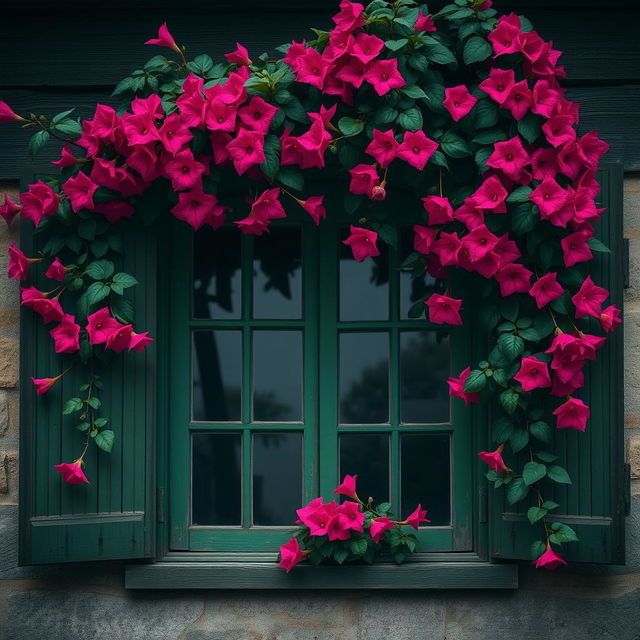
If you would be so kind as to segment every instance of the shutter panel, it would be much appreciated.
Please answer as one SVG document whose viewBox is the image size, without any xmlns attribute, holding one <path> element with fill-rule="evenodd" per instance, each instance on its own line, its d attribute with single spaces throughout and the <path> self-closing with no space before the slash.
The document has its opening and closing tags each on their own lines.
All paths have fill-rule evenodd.
<svg viewBox="0 0 640 640">
<path fill-rule="evenodd" d="M 63 401 L 79 394 L 79 387 L 86 381 L 83 367 L 72 369 L 46 396 L 36 397 L 30 378 L 56 375 L 61 370 L 60 359 L 54 352 L 49 330 L 31 310 L 23 309 L 21 317 L 21 450 L 20 509 L 20 564 L 33 564 L 77 561 L 146 558 L 152 557 L 154 537 L 152 511 L 156 345 L 152 345 L 140 353 L 123 353 L 113 358 L 111 365 L 100 373 L 105 388 L 100 393 L 102 415 L 109 418 L 108 427 L 117 434 L 112 452 L 107 454 L 91 444 L 85 459 L 90 485 L 68 486 L 52 468 L 55 463 L 72 461 L 82 452 L 83 436 L 75 427 L 79 422 L 77 415 L 61 416 Z M 120 264 L 116 259 L 116 271 L 123 270 L 136 276 L 140 284 L 126 291 L 136 307 L 135 327 L 156 337 L 156 234 L 130 221 L 119 222 L 113 231 L 122 237 L 124 249 Z M 32 224 L 24 224 L 21 243 L 28 255 L 34 255 L 35 250 Z"/>
<path fill-rule="evenodd" d="M 576 394 L 591 407 L 591 416 L 584 434 L 571 429 L 555 430 L 554 452 L 561 457 L 558 463 L 566 468 L 572 480 L 572 485 L 555 485 L 555 495 L 545 492 L 544 497 L 560 503 L 555 519 L 574 527 L 580 542 L 562 545 L 568 561 L 600 563 L 624 563 L 624 517 L 625 513 L 623 461 L 623 330 L 621 326 L 610 335 L 604 347 L 599 351 L 597 361 L 586 368 L 585 387 Z M 611 249 L 612 253 L 594 253 L 591 274 L 595 282 L 611 291 L 605 305 L 614 304 L 622 309 L 623 295 L 623 276 L 622 203 L 623 169 L 621 164 L 605 164 L 596 176 L 602 186 L 598 206 L 608 208 L 597 227 L 597 236 Z M 539 537 L 526 518 L 527 500 L 512 506 L 507 503 L 504 490 L 489 488 L 491 499 L 491 556 L 497 559 L 530 559 L 529 545 Z M 522 467 L 525 461 L 519 461 L 518 468 Z"/>
</svg>

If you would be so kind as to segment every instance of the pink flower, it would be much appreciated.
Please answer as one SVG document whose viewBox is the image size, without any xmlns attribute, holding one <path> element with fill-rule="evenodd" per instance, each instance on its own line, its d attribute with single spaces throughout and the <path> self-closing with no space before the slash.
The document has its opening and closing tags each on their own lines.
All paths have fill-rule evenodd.
<svg viewBox="0 0 640 640">
<path fill-rule="evenodd" d="M 117 353 L 119 353 L 126 349 L 130 351 L 131 349 L 131 340 L 133 332 L 133 328 L 131 324 L 121 325 L 107 335 L 105 347 Z"/>
<path fill-rule="evenodd" d="M 551 148 L 540 148 L 533 152 L 531 156 L 531 159 L 533 178 L 537 180 L 543 180 L 548 177 L 553 179 L 557 174 L 559 169 L 558 162 L 555 150 Z"/>
<path fill-rule="evenodd" d="M 470 198 L 473 202 L 474 206 L 480 209 L 501 213 L 507 210 L 504 204 L 508 195 L 507 191 L 498 177 L 494 175 L 487 178 L 473 194 Z"/>
<path fill-rule="evenodd" d="M 89 336 L 89 341 L 92 345 L 104 343 L 111 334 L 123 325 L 112 317 L 108 307 L 103 307 L 87 317 L 88 323 L 86 328 Z"/>
<path fill-rule="evenodd" d="M 57 213 L 60 196 L 53 191 L 53 189 L 41 181 L 39 181 L 34 184 L 29 186 L 28 192 L 20 194 L 20 198 L 22 205 L 21 216 L 26 219 L 31 220 L 37 228 L 43 218 Z"/>
<path fill-rule="evenodd" d="M 470 366 L 463 370 L 458 378 L 453 377 L 449 377 L 447 382 L 450 388 L 448 393 L 452 397 L 457 397 L 463 399 L 466 407 L 470 403 L 476 403 L 480 401 L 480 396 L 478 392 L 465 392 L 464 390 L 465 382 L 471 372 Z"/>
<path fill-rule="evenodd" d="M 326 217 L 326 210 L 323 205 L 324 195 L 320 196 L 312 196 L 303 201 L 304 200 L 296 200 L 312 218 L 316 225 L 319 225 L 321 219 Z"/>
<path fill-rule="evenodd" d="M 553 115 L 541 126 L 547 140 L 552 146 L 557 147 L 568 142 L 573 141 L 576 137 L 576 132 L 573 126 L 573 117 L 564 115 Z"/>
<path fill-rule="evenodd" d="M 148 332 L 137 333 L 132 330 L 128 349 L 129 351 L 134 350 L 137 352 L 141 352 L 150 344 L 155 340 L 148 336 Z"/>
<path fill-rule="evenodd" d="M 305 523 L 309 528 L 311 535 L 316 536 L 327 535 L 330 522 L 337 513 L 337 507 L 336 502 L 332 501 L 328 503 L 320 506 L 311 513 L 306 516 Z"/>
<path fill-rule="evenodd" d="M 211 194 L 204 193 L 200 187 L 186 192 L 182 192 L 178 195 L 179 201 L 171 210 L 175 217 L 186 222 L 192 226 L 194 230 L 198 229 L 204 224 L 210 221 L 212 217 L 220 217 L 224 215 L 224 208 L 219 203 L 217 197 Z"/>
<path fill-rule="evenodd" d="M 321 90 L 324 84 L 326 75 L 329 68 L 329 63 L 319 52 L 312 48 L 310 48 L 296 58 L 296 81 L 309 84 L 314 87 Z"/>
<path fill-rule="evenodd" d="M 376 36 L 364 33 L 360 33 L 355 38 L 351 49 L 350 54 L 361 62 L 367 64 L 373 60 L 382 50 L 385 42 Z"/>
<path fill-rule="evenodd" d="M 432 294 L 425 303 L 428 307 L 429 321 L 436 324 L 440 324 L 463 325 L 459 311 L 461 307 L 462 300 L 450 298 L 450 297 L 438 294 Z"/>
<path fill-rule="evenodd" d="M 443 266 L 456 265 L 459 263 L 459 258 L 462 247 L 462 243 L 455 232 L 452 233 L 442 232 L 432 245 L 432 251 L 439 257 L 440 261 Z"/>
<path fill-rule="evenodd" d="M 531 564 L 534 564 L 536 568 L 544 568 L 548 570 L 554 570 L 561 565 L 567 565 L 567 563 L 562 556 L 553 551 L 548 543 L 545 552 L 536 560 Z"/>
<path fill-rule="evenodd" d="M 554 109 L 561 95 L 559 91 L 553 87 L 548 80 L 544 79 L 536 82 L 533 88 L 532 95 L 533 101 L 532 112 L 547 118 L 551 116 Z"/>
<path fill-rule="evenodd" d="M 360 88 L 365 80 L 365 74 L 367 70 L 367 65 L 356 58 L 350 58 L 347 62 L 341 63 L 335 75 L 336 78 L 356 88 Z"/>
<path fill-rule="evenodd" d="M 329 521 L 327 524 L 327 533 L 329 541 L 340 540 L 348 540 L 351 536 L 350 530 L 348 527 L 348 522 L 339 515 L 337 512 Z"/>
<path fill-rule="evenodd" d="M 374 166 L 366 164 L 359 164 L 349 170 L 349 172 L 351 177 L 349 189 L 353 194 L 364 194 L 371 197 L 373 187 L 378 185 L 380 181 L 377 171 Z"/>
<path fill-rule="evenodd" d="M 576 294 L 571 299 L 576 309 L 576 318 L 580 318 L 586 316 L 591 316 L 599 319 L 602 312 L 602 304 L 609 295 L 607 290 L 594 284 L 590 276 L 587 277 Z"/>
<path fill-rule="evenodd" d="M 427 510 L 423 510 L 420 503 L 416 508 L 402 523 L 412 526 L 414 529 L 418 530 L 420 522 L 431 522 L 426 518 Z"/>
<path fill-rule="evenodd" d="M 113 200 L 108 202 L 96 204 L 94 208 L 95 212 L 103 214 L 108 222 L 112 224 L 123 218 L 128 218 L 133 216 L 135 212 L 133 206 L 126 202 Z"/>
<path fill-rule="evenodd" d="M 308 516 L 315 512 L 315 511 L 323 506 L 323 497 L 319 497 L 314 499 L 307 505 L 296 510 L 296 515 L 297 513 L 299 519 L 295 522 L 298 524 L 302 523 L 309 527 L 307 520 Z"/>
<path fill-rule="evenodd" d="M 344 478 L 341 484 L 335 489 L 334 489 L 333 493 L 346 496 L 357 500 L 356 486 L 357 474 L 352 476 L 347 474 Z"/>
<path fill-rule="evenodd" d="M 572 428 L 584 432 L 586 428 L 586 424 L 590 414 L 590 409 L 582 400 L 575 398 L 569 398 L 566 402 L 559 406 L 552 414 L 557 416 L 556 428 Z"/>
<path fill-rule="evenodd" d="M 363 531 L 365 516 L 364 512 L 360 510 L 358 503 L 351 501 L 346 501 L 338 507 L 338 514 L 344 527 L 349 530 L 359 532 Z"/>
<path fill-rule="evenodd" d="M 180 50 L 174 39 L 168 29 L 166 21 L 159 28 L 158 34 L 158 38 L 148 40 L 143 44 L 149 44 L 161 46 L 169 48 L 178 53 L 180 53 Z"/>
<path fill-rule="evenodd" d="M 289 573 L 292 569 L 295 566 L 305 558 L 297 540 L 295 537 L 291 537 L 289 541 L 280 547 L 280 561 L 279 566 Z"/>
<path fill-rule="evenodd" d="M 5 222 L 9 225 L 17 214 L 21 209 L 21 206 L 14 203 L 9 197 L 7 193 L 4 193 L 4 204 L 0 205 L 0 217 L 4 218 Z"/>
<path fill-rule="evenodd" d="M 537 389 L 551 386 L 551 380 L 549 375 L 548 366 L 546 362 L 541 361 L 534 357 L 522 357 L 520 369 L 514 376 L 514 379 L 520 382 L 524 391 L 527 392 Z"/>
<path fill-rule="evenodd" d="M 365 150 L 366 153 L 373 157 L 382 168 L 386 168 L 396 158 L 399 146 L 392 131 L 381 131 L 375 128 L 373 131 L 373 138 Z"/>
<path fill-rule="evenodd" d="M 193 138 L 193 136 L 189 129 L 182 121 L 178 114 L 174 113 L 166 118 L 163 124 L 158 131 L 159 138 L 165 149 L 170 153 L 174 155 L 183 149 Z"/>
<path fill-rule="evenodd" d="M 507 54 L 511 54 L 519 52 L 521 47 L 521 34 L 520 25 L 516 25 L 505 19 L 505 16 L 501 16 L 496 27 L 487 36 L 493 46 L 494 56 L 495 57 Z"/>
<path fill-rule="evenodd" d="M 599 138 L 597 131 L 590 131 L 580 138 L 578 142 L 578 149 L 581 156 L 589 168 L 593 169 L 597 169 L 598 164 L 603 155 L 609 150 L 610 146 L 609 144 Z"/>
<path fill-rule="evenodd" d="M 343 243 L 350 246 L 355 260 L 359 262 L 363 261 L 365 258 L 378 256 L 380 253 L 376 245 L 378 236 L 377 232 L 352 225 L 350 225 L 350 235 Z"/>
<path fill-rule="evenodd" d="M 369 531 L 372 538 L 375 543 L 380 543 L 385 531 L 392 529 L 395 523 L 387 517 L 383 516 L 372 520 Z"/>
<path fill-rule="evenodd" d="M 55 384 L 62 376 L 57 376 L 52 378 L 37 379 L 33 377 L 31 378 L 36 390 L 37 395 L 43 395 L 47 393 Z"/>
<path fill-rule="evenodd" d="M 499 104 L 503 104 L 507 98 L 515 83 L 515 74 L 513 69 L 509 69 L 491 68 L 488 78 L 483 81 L 479 84 L 479 88 L 486 93 L 495 101 Z"/>
<path fill-rule="evenodd" d="M 371 84 L 378 96 L 383 96 L 393 89 L 397 89 L 404 86 L 406 82 L 398 70 L 396 58 L 392 58 L 387 60 L 375 60 L 369 65 L 365 74 L 365 80 Z"/>
<path fill-rule="evenodd" d="M 593 236 L 591 232 L 585 230 L 575 232 L 566 236 L 561 239 L 561 244 L 563 252 L 563 258 L 565 266 L 570 267 L 580 262 L 589 261 L 593 256 L 587 241 Z"/>
<path fill-rule="evenodd" d="M 428 33 L 437 31 L 432 18 L 431 15 L 424 16 L 420 10 L 418 16 L 414 25 L 414 30 Z"/>
<path fill-rule="evenodd" d="M 557 273 L 551 272 L 539 278 L 531 287 L 529 291 L 530 295 L 535 299 L 538 309 L 542 309 L 546 305 L 560 297 L 565 291 L 557 281 Z"/>
<path fill-rule="evenodd" d="M 462 238 L 462 244 L 466 249 L 472 262 L 478 261 L 485 257 L 496 246 L 498 239 L 488 228 L 485 224 L 477 226 L 474 230 Z"/>
<path fill-rule="evenodd" d="M 253 96 L 250 101 L 249 104 L 239 109 L 238 116 L 243 123 L 245 127 L 252 130 L 265 135 L 268 133 L 271 122 L 279 109 L 258 96 Z"/>
<path fill-rule="evenodd" d="M 172 187 L 174 191 L 182 191 L 196 186 L 200 182 L 202 175 L 206 172 L 206 167 L 201 162 L 196 161 L 191 150 L 187 148 L 170 157 L 166 161 L 164 165 L 164 173 L 171 181 Z"/>
<path fill-rule="evenodd" d="M 41 292 L 34 287 L 27 288 L 29 289 L 22 288 L 21 304 L 26 307 L 30 308 L 41 316 L 44 324 L 54 321 L 61 321 L 64 315 L 61 305 L 56 299 L 48 299 L 45 294 Z"/>
<path fill-rule="evenodd" d="M 351 2 L 348 0 L 342 0 L 339 5 L 341 11 L 332 17 L 332 19 L 340 31 L 348 31 L 350 32 L 363 26 L 365 21 L 363 16 L 364 8 L 363 4 Z"/>
<path fill-rule="evenodd" d="M 54 351 L 57 353 L 76 353 L 80 348 L 79 340 L 80 326 L 75 321 L 75 316 L 65 313 L 60 323 L 49 332 L 54 341 Z"/>
<path fill-rule="evenodd" d="M 73 154 L 69 143 L 65 143 L 62 150 L 60 159 L 56 161 L 52 161 L 52 164 L 61 168 L 72 166 L 78 163 L 80 161 Z"/>
<path fill-rule="evenodd" d="M 250 167 L 264 162 L 266 158 L 264 152 L 264 136 L 257 132 L 241 129 L 238 133 L 236 138 L 227 144 L 227 149 L 230 155 L 237 173 L 240 175 L 244 174 Z"/>
<path fill-rule="evenodd" d="M 252 60 L 248 57 L 248 50 L 242 45 L 240 43 L 236 43 L 236 48 L 232 53 L 223 54 L 229 63 L 247 66 L 252 64 Z"/>
<path fill-rule="evenodd" d="M 515 136 L 508 140 L 495 143 L 494 150 L 486 162 L 487 166 L 501 170 L 505 175 L 513 180 L 517 180 L 524 168 L 530 164 L 530 158 L 523 146 L 519 136 Z"/>
<path fill-rule="evenodd" d="M 94 206 L 93 197 L 99 185 L 92 181 L 90 177 L 80 171 L 75 177 L 69 178 L 66 182 L 62 184 L 62 188 L 71 204 L 73 211 L 77 212 L 83 209 L 93 210 Z"/>
<path fill-rule="evenodd" d="M 418 252 L 426 255 L 431 252 L 431 246 L 437 234 L 437 230 L 433 228 L 419 225 L 413 225 L 414 237 L 414 250 Z"/>
<path fill-rule="evenodd" d="M 445 89 L 445 99 L 443 105 L 451 115 L 454 121 L 458 121 L 470 112 L 477 102 L 477 98 L 470 93 L 465 85 L 460 85 Z"/>
<path fill-rule="evenodd" d="M 266 190 L 252 203 L 252 214 L 261 221 L 268 222 L 273 219 L 285 218 L 286 214 L 282 205 L 279 199 L 280 193 L 280 188 L 276 188 Z"/>
<path fill-rule="evenodd" d="M 429 159 L 438 148 L 438 143 L 428 138 L 422 130 L 415 132 L 405 131 L 402 142 L 399 147 L 397 156 L 420 171 L 423 170 Z"/>
<path fill-rule="evenodd" d="M 8 271 L 7 273 L 9 278 L 20 280 L 26 280 L 28 276 L 28 272 L 30 264 L 39 260 L 36 259 L 29 259 L 14 243 L 9 247 L 8 254 L 9 258 L 8 263 Z"/>
<path fill-rule="evenodd" d="M 501 444 L 494 452 L 481 451 L 476 455 L 493 470 L 499 473 L 505 471 L 510 473 L 511 469 L 507 467 L 501 455 L 504 449 L 504 444 Z"/>
<path fill-rule="evenodd" d="M 11 108 L 6 102 L 0 101 L 0 124 L 8 123 L 14 121 L 23 121 L 24 119 L 15 113 Z"/>
<path fill-rule="evenodd" d="M 532 95 L 526 80 L 523 80 L 514 84 L 511 88 L 506 98 L 501 105 L 503 108 L 508 109 L 516 120 L 520 120 L 524 117 L 531 107 L 533 103 Z"/>
<path fill-rule="evenodd" d="M 616 306 L 611 305 L 604 309 L 598 318 L 604 331 L 608 333 L 617 327 L 622 321 L 620 316 L 621 312 Z"/>
<path fill-rule="evenodd" d="M 90 484 L 86 476 L 80 467 L 83 463 L 81 459 L 80 459 L 72 463 L 64 463 L 53 465 L 57 472 L 61 474 L 64 482 L 71 485 L 76 485 L 84 483 Z"/>
<path fill-rule="evenodd" d="M 529 292 L 530 286 L 530 280 L 533 274 L 530 270 L 525 268 L 522 264 L 512 263 L 503 267 L 495 276 L 500 286 L 500 294 L 504 297 L 517 293 L 525 293 Z"/>
<path fill-rule="evenodd" d="M 553 214 L 557 213 L 564 204 L 567 197 L 567 193 L 552 177 L 546 177 L 531 193 L 529 197 L 531 201 L 538 206 L 542 219 L 548 219 L 552 218 Z"/>
<path fill-rule="evenodd" d="M 428 215 L 428 223 L 431 225 L 436 225 L 445 224 L 453 220 L 453 210 L 451 205 L 446 197 L 432 196 L 422 197 L 423 206 Z"/>
</svg>

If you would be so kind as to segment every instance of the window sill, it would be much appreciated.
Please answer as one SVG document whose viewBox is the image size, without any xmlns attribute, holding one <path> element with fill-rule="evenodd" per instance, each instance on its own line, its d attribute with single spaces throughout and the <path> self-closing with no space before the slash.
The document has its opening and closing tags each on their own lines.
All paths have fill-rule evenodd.
<svg viewBox="0 0 640 640">
<path fill-rule="evenodd" d="M 399 566 L 392 563 L 379 563 L 369 566 L 323 566 L 317 567 L 301 564 L 288 575 L 276 565 L 275 559 L 256 556 L 252 558 L 234 559 L 227 553 L 223 558 L 213 560 L 204 556 L 196 558 L 186 558 L 176 555 L 168 556 L 153 564 L 127 564 L 125 574 L 125 588 L 130 589 L 333 589 L 514 589 L 518 587 L 518 564 L 494 564 L 469 557 L 462 560 L 445 559 L 422 562 L 409 562 Z"/>
</svg>

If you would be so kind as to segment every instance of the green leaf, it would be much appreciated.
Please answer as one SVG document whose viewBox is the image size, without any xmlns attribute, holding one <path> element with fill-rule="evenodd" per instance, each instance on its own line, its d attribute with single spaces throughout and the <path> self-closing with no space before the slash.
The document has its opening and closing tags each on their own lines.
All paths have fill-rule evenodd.
<svg viewBox="0 0 640 640">
<path fill-rule="evenodd" d="M 528 444 L 529 440 L 529 433 L 527 429 L 515 428 L 509 440 L 510 445 L 514 453 L 516 453 L 523 449 Z"/>
<path fill-rule="evenodd" d="M 281 167 L 275 179 L 283 184 L 283 185 L 296 191 L 302 191 L 304 188 L 304 179 L 302 173 L 298 168 L 288 167 Z"/>
<path fill-rule="evenodd" d="M 58 124 L 67 118 L 75 109 L 76 108 L 72 108 L 72 109 L 67 110 L 57 114 L 52 118 L 51 123 L 54 126 Z"/>
<path fill-rule="evenodd" d="M 366 539 L 361 539 L 357 540 L 352 540 L 349 545 L 349 549 L 353 555 L 360 556 L 364 555 L 366 553 L 368 545 Z"/>
<path fill-rule="evenodd" d="M 498 345 L 507 358 L 514 359 L 523 353 L 524 349 L 524 341 L 517 335 L 510 333 L 503 333 L 498 339 Z"/>
<path fill-rule="evenodd" d="M 529 427 L 531 435 L 542 442 L 549 443 L 551 439 L 552 433 L 551 427 L 545 422 L 541 421 L 537 421 L 532 423 L 531 423 Z"/>
<path fill-rule="evenodd" d="M 119 272 L 114 274 L 112 280 L 113 282 L 118 284 L 124 288 L 128 288 L 139 284 L 136 278 L 131 275 L 123 272 Z"/>
<path fill-rule="evenodd" d="M 518 335 L 525 340 L 530 341 L 534 341 L 536 342 L 542 339 L 542 337 L 535 328 L 528 328 L 526 329 L 522 329 L 518 331 Z"/>
<path fill-rule="evenodd" d="M 413 53 L 409 58 L 408 62 L 409 66 L 418 71 L 423 72 L 427 70 L 428 66 L 428 61 L 424 54 L 418 53 Z"/>
<path fill-rule="evenodd" d="M 492 428 L 492 438 L 494 442 L 501 443 L 509 440 L 514 430 L 514 422 L 509 418 L 505 416 L 494 421 Z"/>
<path fill-rule="evenodd" d="M 260 166 L 262 171 L 271 179 L 273 179 L 277 173 L 280 167 L 280 156 L 281 144 L 279 138 L 273 134 L 269 134 L 265 139 L 264 147 L 265 161 Z"/>
<path fill-rule="evenodd" d="M 341 547 L 336 547 L 338 548 L 334 548 L 333 555 L 334 559 L 338 564 L 342 564 L 345 561 L 349 554 L 347 550 Z"/>
<path fill-rule="evenodd" d="M 454 158 L 460 158 L 471 155 L 472 152 L 467 143 L 464 139 L 448 130 L 448 132 L 441 138 L 440 143 L 441 147 L 445 154 Z"/>
<path fill-rule="evenodd" d="M 423 299 L 413 304 L 409 309 L 407 314 L 409 318 L 414 319 L 420 318 L 425 312 L 426 308 Z"/>
<path fill-rule="evenodd" d="M 527 514 L 529 521 L 532 525 L 534 524 L 546 516 L 547 512 L 545 508 L 535 506 L 528 509 Z"/>
<path fill-rule="evenodd" d="M 476 129 L 481 129 L 493 127 L 497 124 L 499 116 L 498 108 L 496 104 L 490 100 L 486 99 L 482 99 L 477 102 L 471 113 Z"/>
<path fill-rule="evenodd" d="M 408 42 L 408 38 L 402 38 L 397 40 L 388 40 L 384 43 L 387 48 L 394 52 L 398 51 L 404 47 Z"/>
<path fill-rule="evenodd" d="M 446 47 L 433 38 L 430 38 L 424 51 L 424 55 L 426 59 L 437 64 L 444 65 L 457 62 L 456 58 L 452 52 Z M 428 37 L 423 38 L 425 41 Z M 435 44 L 431 43 L 432 39 Z"/>
<path fill-rule="evenodd" d="M 100 408 L 101 404 L 101 401 L 96 396 L 92 397 L 88 400 L 88 405 L 94 409 L 96 410 Z"/>
<path fill-rule="evenodd" d="M 595 238 L 591 238 L 587 241 L 589 246 L 593 251 L 607 253 L 611 253 L 611 250 L 603 243 L 599 239 Z"/>
<path fill-rule="evenodd" d="M 198 55 L 195 59 L 187 64 L 187 68 L 194 73 L 203 77 L 213 68 L 214 64 L 210 56 L 206 55 Z"/>
<path fill-rule="evenodd" d="M 484 372 L 479 370 L 473 370 L 465 380 L 464 388 L 464 392 L 469 393 L 478 392 L 485 388 L 487 383 L 487 378 Z"/>
<path fill-rule="evenodd" d="M 514 323 L 517 319 L 519 311 L 519 304 L 517 299 L 508 297 L 501 300 L 500 305 L 500 310 L 504 318 Z"/>
<path fill-rule="evenodd" d="M 105 280 L 113 274 L 114 270 L 114 265 L 111 261 L 105 260 L 99 260 L 91 263 L 86 267 L 85 272 L 86 274 L 95 280 Z"/>
<path fill-rule="evenodd" d="M 76 427 L 79 431 L 85 432 L 89 429 L 91 425 L 87 422 L 83 422 Z"/>
<path fill-rule="evenodd" d="M 108 418 L 100 417 L 94 421 L 95 426 L 99 428 L 103 428 L 108 422 Z"/>
<path fill-rule="evenodd" d="M 109 430 L 102 430 L 96 435 L 95 440 L 97 446 L 104 451 L 110 453 L 112 449 L 114 443 L 115 435 L 113 431 Z"/>
<path fill-rule="evenodd" d="M 398 115 L 398 111 L 391 107 L 387 106 L 383 106 L 378 108 L 374 114 L 373 119 L 374 124 L 380 125 L 383 124 L 389 124 L 393 122 L 397 119 Z"/>
<path fill-rule="evenodd" d="M 552 510 L 556 509 L 559 505 L 559 504 L 553 501 L 549 500 L 543 502 L 542 507 L 543 507 L 549 511 Z"/>
<path fill-rule="evenodd" d="M 514 504 L 522 500 L 528 495 L 529 491 L 529 487 L 527 486 L 522 478 L 516 478 L 507 486 L 507 500 L 510 504 Z"/>
<path fill-rule="evenodd" d="M 541 451 L 543 450 L 539 451 L 534 455 L 544 462 L 549 463 L 551 463 L 558 459 L 558 456 L 551 453 L 547 451 Z"/>
<path fill-rule="evenodd" d="M 110 292 L 110 287 L 102 282 L 93 282 L 88 288 L 84 295 L 86 298 L 86 302 L 89 308 L 98 302 L 99 302 L 108 296 Z"/>
<path fill-rule="evenodd" d="M 28 145 L 29 154 L 33 157 L 37 155 L 44 146 L 46 145 L 50 138 L 50 135 L 48 131 L 39 131 L 30 138 Z"/>
<path fill-rule="evenodd" d="M 422 88 L 416 85 L 407 85 L 401 89 L 401 92 L 409 97 L 414 99 L 427 98 L 427 94 L 423 90 Z"/>
<path fill-rule="evenodd" d="M 475 136 L 471 141 L 478 144 L 493 144 L 496 142 L 503 141 L 507 139 L 507 133 L 501 129 L 493 128 L 482 131 Z"/>
<path fill-rule="evenodd" d="M 63 415 L 68 415 L 74 412 L 80 411 L 83 407 L 83 402 L 81 398 L 74 397 L 68 400 L 64 405 L 62 411 Z"/>
<path fill-rule="evenodd" d="M 555 532 L 550 537 L 550 541 L 557 544 L 568 542 L 577 542 L 579 540 L 574 530 L 569 526 L 563 523 L 557 522 L 551 523 L 551 529 Z"/>
<path fill-rule="evenodd" d="M 515 188 L 507 198 L 507 202 L 514 203 L 520 203 L 529 202 L 529 196 L 532 191 L 531 187 L 523 186 Z"/>
<path fill-rule="evenodd" d="M 530 549 L 530 555 L 532 560 L 536 560 L 545 552 L 546 548 L 545 544 L 539 540 L 532 543 Z"/>
<path fill-rule="evenodd" d="M 109 248 L 107 241 L 100 239 L 92 242 L 91 247 L 91 251 L 96 258 L 100 258 L 106 254 Z"/>
<path fill-rule="evenodd" d="M 547 476 L 555 482 L 562 484 L 571 484 L 571 480 L 566 470 L 562 467 L 558 465 L 550 465 L 547 470 Z"/>
<path fill-rule="evenodd" d="M 399 114 L 397 121 L 400 126 L 409 131 L 416 131 L 422 129 L 423 125 L 423 119 L 421 111 L 417 107 L 413 107 Z"/>
<path fill-rule="evenodd" d="M 528 141 L 531 145 L 535 142 L 541 133 L 541 118 L 533 114 L 527 114 L 526 116 L 517 122 L 517 129 L 520 135 Z"/>
<path fill-rule="evenodd" d="M 512 213 L 512 229 L 516 235 L 523 235 L 528 233 L 533 230 L 539 220 L 539 216 L 534 208 L 530 203 L 526 204 L 523 203 L 519 206 L 515 207 Z"/>
<path fill-rule="evenodd" d="M 463 51 L 463 59 L 466 65 L 484 61 L 492 54 L 492 48 L 489 42 L 481 36 L 472 36 L 465 44 Z"/>
<path fill-rule="evenodd" d="M 516 411 L 518 404 L 519 398 L 519 394 L 513 389 L 507 389 L 500 394 L 500 403 L 501 405 L 507 413 L 512 414 Z"/>
<path fill-rule="evenodd" d="M 523 477 L 524 481 L 527 485 L 531 485 L 545 477 L 547 470 L 546 466 L 544 464 L 533 461 L 529 461 L 531 462 L 526 463 L 523 470 Z"/>
<path fill-rule="evenodd" d="M 338 127 L 342 133 L 346 136 L 353 136 L 358 134 L 362 132 L 364 128 L 364 122 L 361 120 L 357 120 L 346 116 L 341 118 L 338 123 Z"/>
<path fill-rule="evenodd" d="M 117 320 L 125 324 L 129 324 L 134 323 L 135 317 L 133 304 L 127 298 L 121 297 L 117 297 L 111 301 L 110 305 L 112 313 Z"/>
</svg>

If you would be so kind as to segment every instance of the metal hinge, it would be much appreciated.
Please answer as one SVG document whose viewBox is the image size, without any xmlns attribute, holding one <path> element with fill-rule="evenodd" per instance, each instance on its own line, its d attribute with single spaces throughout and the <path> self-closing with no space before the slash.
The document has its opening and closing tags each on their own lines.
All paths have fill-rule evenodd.
<svg viewBox="0 0 640 640">
<path fill-rule="evenodd" d="M 158 523 L 165 523 L 165 488 L 158 485 L 156 495 L 156 518 Z"/>
<path fill-rule="evenodd" d="M 630 284 L 630 257 L 629 253 L 630 249 L 630 243 L 629 238 L 623 238 L 622 254 L 623 282 L 623 288 L 629 288 Z"/>
<path fill-rule="evenodd" d="M 625 515 L 627 518 L 630 514 L 631 506 L 631 465 L 628 463 L 624 463 L 623 468 L 623 491 L 624 499 Z"/>
</svg>

